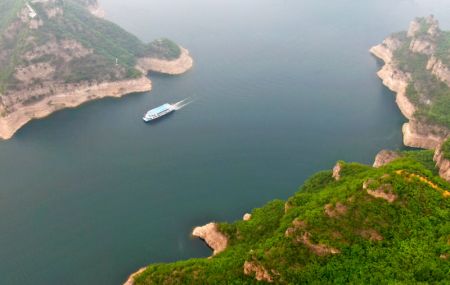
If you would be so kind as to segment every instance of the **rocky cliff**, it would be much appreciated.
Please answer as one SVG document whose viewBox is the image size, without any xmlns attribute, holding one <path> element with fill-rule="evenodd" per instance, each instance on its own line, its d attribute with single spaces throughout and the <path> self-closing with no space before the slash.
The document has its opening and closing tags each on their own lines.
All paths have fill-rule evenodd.
<svg viewBox="0 0 450 285">
<path fill-rule="evenodd" d="M 189 53 L 190 52 L 186 49 L 180 46 L 181 52 L 178 58 L 171 60 L 156 58 L 148 57 L 140 58 L 138 61 L 137 66 L 139 69 L 147 72 L 150 71 L 172 75 L 178 75 L 184 73 L 188 70 L 192 68 L 193 64 L 193 60 Z"/>
<path fill-rule="evenodd" d="M 387 150 L 381 150 L 376 156 L 373 165 L 373 167 L 378 168 L 387 164 L 388 164 L 401 156 L 399 152 Z"/>
<path fill-rule="evenodd" d="M 435 153 L 433 159 L 439 171 L 439 175 L 445 180 L 450 182 L 450 138 L 447 139 L 447 140 L 442 143 L 436 148 Z"/>
<path fill-rule="evenodd" d="M 213 249 L 213 256 L 218 254 L 226 249 L 228 243 L 228 239 L 224 234 L 220 232 L 216 223 L 209 223 L 199 227 L 195 227 L 192 232 L 192 236 L 197 237 L 205 241 L 210 248 Z"/>
<path fill-rule="evenodd" d="M 384 66 L 377 74 L 382 80 L 384 85 L 396 94 L 396 102 L 402 113 L 410 121 L 403 126 L 404 144 L 408 146 L 430 149 L 436 148 L 450 133 L 450 125 L 447 121 L 447 115 L 440 105 L 450 94 L 446 88 L 439 87 L 443 83 L 450 86 L 450 70 L 437 55 L 437 49 L 442 50 L 440 43 L 446 35 L 440 31 L 438 21 L 432 16 L 425 18 L 418 18 L 411 22 L 409 29 L 406 33 L 397 33 L 384 40 L 382 44 L 372 47 L 369 51 L 384 62 Z"/>
</svg>

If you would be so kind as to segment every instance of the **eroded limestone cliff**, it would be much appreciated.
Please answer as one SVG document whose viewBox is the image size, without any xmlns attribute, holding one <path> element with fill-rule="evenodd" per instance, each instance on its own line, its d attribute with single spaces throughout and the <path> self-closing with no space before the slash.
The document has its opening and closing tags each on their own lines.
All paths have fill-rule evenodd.
<svg viewBox="0 0 450 285">
<path fill-rule="evenodd" d="M 450 87 L 450 69 L 435 54 L 441 38 L 442 37 L 438 21 L 432 16 L 425 18 L 418 18 L 411 22 L 409 29 L 405 34 L 401 33 L 395 34 L 387 38 L 381 44 L 371 48 L 370 52 L 378 58 L 384 61 L 384 66 L 377 74 L 382 80 L 384 85 L 396 94 L 396 102 L 403 115 L 410 121 L 403 125 L 404 144 L 408 146 L 430 149 L 436 148 L 450 133 L 449 125 L 426 115 L 433 112 L 429 110 L 439 103 L 430 93 L 433 88 L 430 84 L 439 85 L 433 81 L 433 76 Z M 425 80 L 417 75 L 418 70 L 423 73 L 428 73 Z M 426 60 L 426 66 L 420 66 L 420 61 L 424 56 Z M 403 55 L 408 54 L 408 59 Z"/>
</svg>

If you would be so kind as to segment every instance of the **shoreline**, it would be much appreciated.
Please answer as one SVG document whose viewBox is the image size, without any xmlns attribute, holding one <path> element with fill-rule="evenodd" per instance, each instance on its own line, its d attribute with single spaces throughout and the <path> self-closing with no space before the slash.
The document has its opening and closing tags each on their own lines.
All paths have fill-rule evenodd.
<svg viewBox="0 0 450 285">
<path fill-rule="evenodd" d="M 21 104 L 17 106 L 17 110 L 0 119 L 0 138 L 4 140 L 10 139 L 19 129 L 32 120 L 44 118 L 60 110 L 70 108 L 75 108 L 85 103 L 96 100 L 108 97 L 113 97 L 118 98 L 131 93 L 151 91 L 152 87 L 151 80 L 144 76 L 138 79 L 134 79 L 112 82 L 105 82 L 96 85 L 62 93 L 47 97 L 32 105 L 25 105 Z"/>
<path fill-rule="evenodd" d="M 223 233 L 218 230 L 218 224 L 214 222 L 211 222 L 203 226 L 196 227 L 192 230 L 191 235 L 193 237 L 199 238 L 204 241 L 209 248 L 213 250 L 213 254 L 208 258 L 210 258 L 224 251 L 228 246 L 228 239 Z M 144 266 L 137 271 L 129 275 L 127 279 L 123 285 L 134 285 L 134 281 L 135 277 L 139 275 L 145 271 L 149 266 Z M 251 217 L 251 214 L 246 214 L 244 220 L 248 221 Z"/>
<path fill-rule="evenodd" d="M 147 267 L 143 267 L 141 268 L 137 271 L 131 274 L 123 285 L 134 285 L 134 278 L 138 275 L 145 271 Z"/>
<path fill-rule="evenodd" d="M 401 112 L 408 121 L 402 125 L 403 143 L 406 146 L 427 149 L 434 149 L 445 140 L 447 131 L 441 127 L 429 124 L 423 123 L 415 119 L 414 114 L 417 108 L 410 101 L 407 96 L 406 91 L 408 85 L 411 79 L 410 75 L 398 69 L 393 62 L 393 51 L 395 48 L 396 43 L 392 38 L 388 37 L 383 43 L 375 46 L 370 49 L 370 53 L 384 62 L 383 66 L 377 73 L 378 77 L 382 80 L 383 85 L 393 92 L 395 93 L 396 103 Z"/>
<path fill-rule="evenodd" d="M 189 54 L 188 50 L 180 46 L 182 53 L 179 58 L 172 61 L 149 58 L 139 59 L 138 64 L 142 60 L 148 64 L 135 66 L 145 74 L 139 78 L 119 81 L 105 82 L 90 86 L 86 84 L 81 87 L 69 91 L 65 91 L 51 96 L 46 97 L 39 101 L 30 105 L 26 105 L 19 103 L 12 106 L 15 110 L 3 117 L 0 117 L 0 139 L 7 140 L 12 138 L 16 132 L 26 124 L 32 120 L 45 118 L 55 112 L 69 108 L 75 108 L 85 103 L 96 100 L 108 97 L 118 98 L 133 93 L 152 91 L 152 83 L 150 78 L 145 75 L 152 71 L 173 75 L 179 75 L 186 72 L 192 68 L 193 64 L 193 59 Z"/>
<path fill-rule="evenodd" d="M 188 50 L 181 46 L 179 46 L 181 51 L 180 55 L 177 59 L 173 60 L 168 60 L 153 58 L 140 58 L 137 63 L 136 68 L 140 70 L 144 73 L 151 72 L 151 71 L 169 75 L 179 75 L 184 73 L 189 70 L 193 67 L 193 60 Z"/>
</svg>

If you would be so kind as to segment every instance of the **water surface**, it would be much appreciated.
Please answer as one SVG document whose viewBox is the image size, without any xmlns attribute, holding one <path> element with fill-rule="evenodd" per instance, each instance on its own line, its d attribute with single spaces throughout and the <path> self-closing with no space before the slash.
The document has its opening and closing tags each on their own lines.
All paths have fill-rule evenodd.
<svg viewBox="0 0 450 285">
<path fill-rule="evenodd" d="M 77 109 L 61 111 L 43 120 L 32 122 L 18 132 L 12 140 L 0 143 L 0 284 L 120 284 L 132 272 L 150 262 L 164 262 L 209 255 L 210 251 L 200 242 L 189 237 L 191 227 L 213 220 L 230 221 L 241 218 L 242 214 L 272 199 L 289 197 L 306 178 L 316 171 L 331 168 L 338 159 L 370 163 L 381 148 L 402 149 L 400 128 L 404 120 L 396 107 L 392 93 L 382 86 L 375 74 L 380 64 L 367 52 L 371 46 L 380 42 L 389 33 L 405 29 L 412 17 L 434 13 L 444 27 L 450 27 L 447 1 L 429 0 L 414 1 L 303 0 L 102 0 L 108 18 L 147 41 L 164 35 L 189 48 L 195 60 L 195 68 L 181 77 L 151 75 L 155 89 L 150 93 L 134 94 L 121 99 L 107 99 L 87 104 Z M 195 102 L 154 125 L 145 125 L 140 118 L 147 109 L 166 102 L 175 102 L 191 96 Z"/>
</svg>

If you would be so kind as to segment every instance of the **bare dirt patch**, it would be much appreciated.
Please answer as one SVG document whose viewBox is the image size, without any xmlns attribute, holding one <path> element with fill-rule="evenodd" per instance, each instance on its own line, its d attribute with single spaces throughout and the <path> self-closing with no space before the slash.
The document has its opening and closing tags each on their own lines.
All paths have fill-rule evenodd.
<svg viewBox="0 0 450 285">
<path fill-rule="evenodd" d="M 360 230 L 358 233 L 364 238 L 373 241 L 380 241 L 384 239 L 382 235 L 375 230 L 373 229 L 363 229 L 365 230 Z"/>
<path fill-rule="evenodd" d="M 334 206 L 331 204 L 326 204 L 324 208 L 325 214 L 330 217 L 332 218 L 344 215 L 347 211 L 347 207 L 343 204 L 339 202 Z"/>
<path fill-rule="evenodd" d="M 261 265 L 255 262 L 245 261 L 243 268 L 244 274 L 247 275 L 254 275 L 256 280 L 261 281 L 263 281 L 271 283 L 273 282 L 273 278 L 265 268 Z"/>
<path fill-rule="evenodd" d="M 324 244 L 315 244 L 310 240 L 311 236 L 311 234 L 307 232 L 306 231 L 303 235 L 297 238 L 297 241 L 303 244 L 310 250 L 314 253 L 319 256 L 323 256 L 331 254 L 336 254 L 340 253 L 340 250 Z"/>
</svg>

